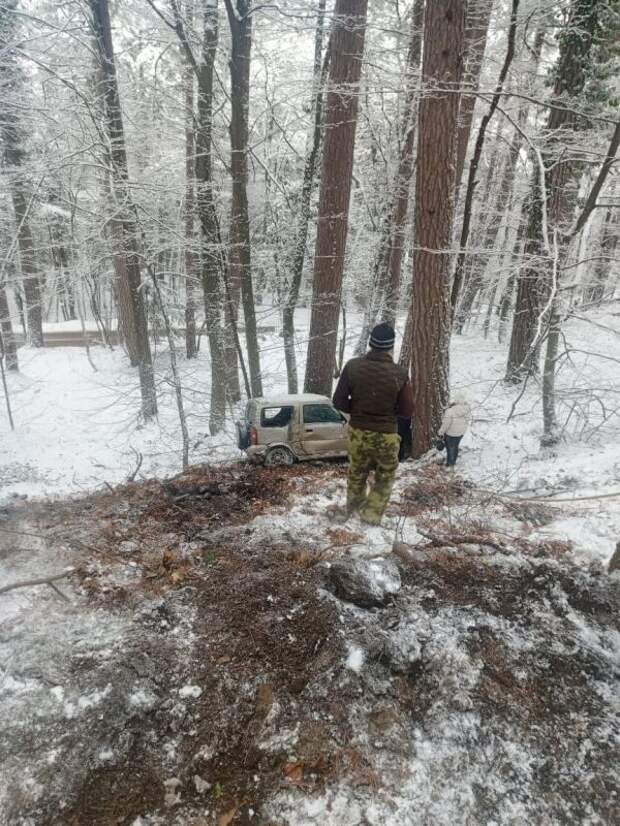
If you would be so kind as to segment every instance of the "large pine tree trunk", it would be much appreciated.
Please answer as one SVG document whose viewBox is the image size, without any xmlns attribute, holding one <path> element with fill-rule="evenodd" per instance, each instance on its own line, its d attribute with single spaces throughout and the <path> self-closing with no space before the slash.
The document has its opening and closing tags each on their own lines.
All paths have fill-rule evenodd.
<svg viewBox="0 0 620 826">
<path fill-rule="evenodd" d="M 304 391 L 330 395 L 335 362 L 351 187 L 360 77 L 364 46 L 367 6 L 367 0 L 337 0 L 334 14 L 327 99 L 317 234 L 315 251 L 312 307 Z"/>
<path fill-rule="evenodd" d="M 450 299 L 450 252 L 454 204 L 456 134 L 458 118 L 458 97 L 452 93 L 461 81 L 465 13 L 464 4 L 458 0 L 435 0 L 426 3 L 422 84 L 422 96 L 419 109 L 413 269 L 414 273 L 414 295 L 412 315 L 412 372 L 415 404 L 414 455 L 418 457 L 430 449 L 448 399 L 449 387 Z"/>
<path fill-rule="evenodd" d="M 229 261 L 230 281 L 233 292 L 239 283 L 244 316 L 245 331 L 252 396 L 262 396 L 262 384 L 251 263 L 250 231 L 247 190 L 248 172 L 248 150 L 249 128 L 248 122 L 250 95 L 250 69 L 252 34 L 251 0 L 225 0 L 231 34 L 230 76 L 231 80 L 231 120 L 230 124 L 232 200 L 229 240 Z"/>
<path fill-rule="evenodd" d="M 290 285 L 284 299 L 282 311 L 282 328 L 289 394 L 298 393 L 298 375 L 296 359 L 294 315 L 298 300 L 303 272 L 311 209 L 311 196 L 313 191 L 322 132 L 323 92 L 329 64 L 329 47 L 322 62 L 322 54 L 323 34 L 326 0 L 319 0 L 317 22 L 315 33 L 313 101 L 312 105 L 314 116 L 310 147 L 305 161 L 299 209 L 299 221 L 292 252 Z"/>
<path fill-rule="evenodd" d="M 115 66 L 109 13 L 108 0 L 89 0 L 93 18 L 93 24 L 101 65 L 101 92 L 105 107 L 106 127 L 110 142 L 111 180 L 114 200 L 113 237 L 115 242 L 114 259 L 120 291 L 120 300 L 126 303 L 127 316 L 132 324 L 129 334 L 133 337 L 141 388 L 142 412 L 145 419 L 149 419 L 157 415 L 157 405 L 153 369 L 149 342 L 146 311 L 141 286 L 141 275 L 137 223 L 128 183 L 128 167 L 122 118 Z"/>
<path fill-rule="evenodd" d="M 571 98 L 576 98 L 583 92 L 587 75 L 587 67 L 596 25 L 598 0 L 574 0 L 572 12 L 567 28 L 561 36 L 553 97 L 563 104 L 550 109 L 547 126 L 548 140 L 543 156 L 544 170 L 534 168 L 528 207 L 529 215 L 524 252 L 524 263 L 519 273 L 515 308 L 506 377 L 507 381 L 518 382 L 531 371 L 537 369 L 539 345 L 546 322 L 546 311 L 553 288 L 551 238 L 554 229 L 562 232 L 563 226 L 572 216 L 578 197 L 578 166 L 565 148 L 571 132 L 580 126 L 580 117 L 569 105 Z M 547 217 L 547 232 L 543 215 Z"/>
</svg>

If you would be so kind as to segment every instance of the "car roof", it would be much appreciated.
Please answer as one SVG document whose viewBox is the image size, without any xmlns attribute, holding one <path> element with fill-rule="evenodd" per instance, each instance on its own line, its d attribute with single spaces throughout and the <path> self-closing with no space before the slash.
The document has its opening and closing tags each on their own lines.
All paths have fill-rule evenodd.
<svg viewBox="0 0 620 826">
<path fill-rule="evenodd" d="M 257 397 L 249 401 L 262 406 L 267 405 L 281 406 L 308 403 L 326 403 L 331 404 L 331 400 L 325 396 L 317 394 L 306 393 L 304 394 L 281 394 L 265 397 Z"/>
</svg>

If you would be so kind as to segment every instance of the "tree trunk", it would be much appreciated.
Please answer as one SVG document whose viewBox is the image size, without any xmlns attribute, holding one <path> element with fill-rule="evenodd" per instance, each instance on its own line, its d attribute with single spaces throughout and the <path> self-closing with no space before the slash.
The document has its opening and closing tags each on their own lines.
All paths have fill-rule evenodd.
<svg viewBox="0 0 620 826">
<path fill-rule="evenodd" d="M 411 32 L 405 80 L 405 99 L 401 127 L 402 140 L 398 167 L 390 195 L 391 201 L 386 218 L 375 264 L 372 295 L 366 311 L 356 351 L 360 356 L 366 349 L 371 329 L 380 319 L 394 326 L 400 297 L 400 287 L 405 233 L 414 160 L 415 129 L 418 77 L 420 63 L 424 14 L 424 0 L 415 0 L 412 16 Z"/>
<path fill-rule="evenodd" d="M 401 347 L 399 355 L 399 365 L 404 368 L 409 372 L 411 368 L 411 360 L 413 331 L 413 303 L 415 299 L 413 291 L 413 283 L 409 290 L 409 303 L 405 326 L 401 343 Z"/>
<path fill-rule="evenodd" d="M 598 257 L 594 266 L 593 278 L 587 286 L 584 295 L 586 303 L 597 306 L 601 304 L 606 295 L 608 282 L 612 272 L 618 242 L 617 213 L 613 208 L 609 208 L 606 212 L 599 238 Z"/>
<path fill-rule="evenodd" d="M 108 4 L 108 0 L 89 0 L 93 18 L 93 24 L 101 65 L 101 93 L 104 101 L 107 133 L 110 141 L 110 154 L 112 187 L 114 199 L 113 236 L 115 242 L 114 259 L 120 293 L 120 300 L 127 303 L 127 317 L 132 325 L 129 334 L 132 338 L 139 372 L 143 417 L 148 420 L 158 414 L 153 370 L 148 335 L 147 318 L 142 289 L 137 225 L 129 188 L 129 178 L 122 117 L 116 75 Z"/>
<path fill-rule="evenodd" d="M 230 281 L 233 292 L 239 282 L 244 315 L 245 331 L 252 396 L 262 396 L 262 384 L 251 266 L 250 232 L 247 191 L 248 171 L 248 147 L 249 129 L 248 122 L 250 95 L 250 69 L 252 34 L 251 0 L 225 0 L 231 34 L 230 76 L 231 80 L 231 114 L 230 131 L 231 153 L 232 201 L 229 237 L 229 263 Z"/>
<path fill-rule="evenodd" d="M 77 320 L 77 316 L 74 292 L 71 276 L 70 266 L 72 257 L 72 244 L 68 249 L 65 239 L 67 232 L 66 222 L 60 217 L 55 216 L 47 221 L 50 243 L 51 255 L 57 278 L 56 283 L 56 293 L 64 321 Z M 56 193 L 50 193 L 48 200 L 53 204 L 57 201 Z"/>
<path fill-rule="evenodd" d="M 464 49 L 465 55 L 465 64 L 463 76 L 470 94 L 463 94 L 460 99 L 456 157 L 456 175 L 455 190 L 457 194 L 462 180 L 476 101 L 476 97 L 487 40 L 490 20 L 493 7 L 493 0 L 470 0 L 467 4 L 467 12 Z"/>
<path fill-rule="evenodd" d="M 13 178 L 9 184 L 17 228 L 17 232 L 26 314 L 28 341 L 32 347 L 44 347 L 44 340 L 42 328 L 42 295 L 39 272 L 36 260 L 35 245 L 28 216 L 29 206 L 22 181 Z M 11 163 L 10 153 L 5 146 L 5 160 L 7 164 Z"/>
<path fill-rule="evenodd" d="M 224 255 L 219 222 L 215 203 L 212 170 L 212 138 L 214 65 L 219 35 L 217 0 L 204 0 L 202 53 L 198 61 L 195 56 L 176 2 L 171 2 L 174 19 L 174 28 L 187 59 L 196 74 L 198 85 L 198 99 L 196 125 L 196 200 L 201 232 L 202 281 L 205 317 L 211 360 L 211 378 L 210 431 L 212 435 L 220 431 L 224 423 L 227 394 L 232 404 L 241 398 L 238 373 L 238 352 L 241 354 L 236 325 L 236 304 L 231 303 L 229 290 L 225 288 L 227 263 Z M 222 326 L 224 306 L 229 323 L 225 330 Z M 246 374 L 242 361 L 244 379 Z"/>
<path fill-rule="evenodd" d="M 516 302 L 506 376 L 507 382 L 518 382 L 531 371 L 537 369 L 537 347 L 545 322 L 545 306 L 549 303 L 552 287 L 551 269 L 550 228 L 558 228 L 572 216 L 578 195 L 577 171 L 579 167 L 564 149 L 571 132 L 579 127 L 579 117 L 570 106 L 570 100 L 583 92 L 587 76 L 587 67 L 597 21 L 597 0 L 574 0 L 572 12 L 567 28 L 560 37 L 560 46 L 553 95 L 563 106 L 550 109 L 547 126 L 548 140 L 543 154 L 544 172 L 538 168 L 534 170 L 529 201 L 529 217 L 524 252 L 524 263 L 519 272 Z M 545 228 L 544 214 L 547 218 Z"/>
<path fill-rule="evenodd" d="M 336 0 L 330 47 L 331 51 L 326 111 L 317 233 L 314 266 L 313 295 L 305 381 L 305 391 L 331 395 L 336 350 L 351 187 L 360 77 L 364 46 L 367 5 L 367 0 Z"/>
<path fill-rule="evenodd" d="M 195 156 L 196 150 L 195 139 L 194 96 L 194 72 L 185 52 L 181 49 L 184 67 L 185 105 L 185 151 L 186 189 L 184 209 L 185 251 L 184 257 L 185 277 L 185 346 L 187 359 L 195 358 L 197 354 L 197 346 L 195 308 L 196 301 L 195 296 L 197 279 L 198 263 L 195 247 L 194 224 L 194 214 L 196 209 L 195 186 Z M 193 0 L 186 0 L 186 18 L 189 24 L 193 26 L 194 6 Z"/>
<path fill-rule="evenodd" d="M 198 82 L 198 97 L 196 135 L 196 154 L 197 204 L 201 231 L 202 279 L 205 319 L 211 359 L 211 379 L 210 432 L 213 436 L 222 429 L 225 418 L 227 377 L 225 366 L 223 320 L 223 304 L 224 300 L 222 279 L 224 266 L 223 255 L 213 189 L 212 164 L 212 139 L 214 63 L 218 44 L 218 12 L 217 3 L 205 3 L 203 43 L 200 64 L 196 66 Z M 233 358 L 231 374 L 231 397 L 240 398 L 236 352 L 233 345 Z"/>
<path fill-rule="evenodd" d="M 314 118 L 311 144 L 305 163 L 299 209 L 299 223 L 292 250 L 291 279 L 289 288 L 283 304 L 282 315 L 282 329 L 289 393 L 296 394 L 298 390 L 298 376 L 296 360 L 294 315 L 298 300 L 303 272 L 311 208 L 311 197 L 314 185 L 317 161 L 321 142 L 321 130 L 323 106 L 323 95 L 329 62 L 330 49 L 328 48 L 322 62 L 322 45 L 326 0 L 319 0 L 317 22 L 315 33 L 313 108 Z"/>
<path fill-rule="evenodd" d="M 2 339 L 6 365 L 7 370 L 16 371 L 19 369 L 17 348 L 15 338 L 13 334 L 12 324 L 9 309 L 8 301 L 4 284 L 0 282 L 0 334 Z"/>
<path fill-rule="evenodd" d="M 16 42 L 14 28 L 16 17 L 15 10 L 9 6 L 0 15 L 0 52 L 3 56 L 0 68 L 0 138 L 3 144 L 2 155 L 7 174 L 7 183 L 13 207 L 20 262 L 27 326 L 26 335 L 31 346 L 40 347 L 44 345 L 42 326 L 42 300 L 40 276 L 37 264 L 35 246 L 29 219 L 30 203 L 26 183 L 28 176 L 23 169 L 25 154 L 24 147 L 26 136 L 25 131 L 19 120 L 22 103 L 17 99 L 26 95 L 23 74 L 16 61 Z"/>
<path fill-rule="evenodd" d="M 517 167 L 524 140 L 521 132 L 526 128 L 530 106 L 528 101 L 524 101 L 519 108 L 518 121 L 518 127 L 514 131 L 507 159 L 503 169 L 496 202 L 491 209 L 491 218 L 487 223 L 482 236 L 482 242 L 473 244 L 475 248 L 481 248 L 485 250 L 494 250 L 503 217 L 513 191 Z M 455 320 L 455 331 L 460 332 L 473 303 L 477 287 L 474 283 L 464 296 L 462 302 L 459 306 Z M 531 72 L 536 73 L 539 66 L 544 40 L 545 28 L 541 25 L 536 32 L 532 49 Z M 509 310 L 514 290 L 514 276 L 508 292 L 508 306 L 502 298 L 500 305 L 505 313 Z M 529 154 L 531 163 L 535 165 L 536 161 L 530 148 Z M 519 237 L 519 250 L 521 247 L 524 233 L 520 230 Z M 495 164 L 490 166 L 493 173 Z"/>
<path fill-rule="evenodd" d="M 419 112 L 413 269 L 415 299 L 412 303 L 412 373 L 415 405 L 414 456 L 419 457 L 430 449 L 448 401 L 449 389 L 450 298 L 450 252 L 454 204 L 456 134 L 458 118 L 458 97 L 451 92 L 461 83 L 462 65 L 461 60 L 465 25 L 465 7 L 459 0 L 434 0 L 426 4 L 423 59 L 422 94 Z"/>
<path fill-rule="evenodd" d="M 556 365 L 558 354 L 561 329 L 561 321 L 557 298 L 556 298 L 551 309 L 543 374 L 543 435 L 541 439 L 541 445 L 547 447 L 552 446 L 558 442 L 560 437 L 558 430 L 555 407 L 555 389 Z"/>
<path fill-rule="evenodd" d="M 490 107 L 482 119 L 478 132 L 472 158 L 470 164 L 463 211 L 463 220 L 459 244 L 460 250 L 457 259 L 452 288 L 451 298 L 452 312 L 455 313 L 463 279 L 467 245 L 472 215 L 473 203 L 478 167 L 482 154 L 487 128 L 498 106 L 504 83 L 514 55 L 519 0 L 512 0 L 512 4 L 506 53 Z"/>
<path fill-rule="evenodd" d="M 555 371 L 562 321 L 562 296 L 559 289 L 560 274 L 558 267 L 557 231 L 554 232 L 553 282 L 546 356 L 545 361 L 545 373 L 543 379 L 543 397 L 544 431 L 541 443 L 544 447 L 554 444 L 559 440 L 556 421 L 555 408 Z M 617 122 L 604 161 L 590 190 L 579 215 L 570 232 L 564 235 L 564 241 L 566 246 L 581 233 L 594 209 L 599 195 L 613 165 L 616 161 L 620 143 L 620 122 Z M 581 259 L 582 234 L 577 252 L 577 260 Z"/>
</svg>

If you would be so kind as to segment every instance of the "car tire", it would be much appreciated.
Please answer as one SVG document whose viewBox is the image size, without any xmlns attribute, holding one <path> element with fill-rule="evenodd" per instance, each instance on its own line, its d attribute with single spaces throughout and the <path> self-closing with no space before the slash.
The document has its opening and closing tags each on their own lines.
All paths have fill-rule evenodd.
<svg viewBox="0 0 620 826">
<path fill-rule="evenodd" d="M 264 462 L 265 466 L 271 467 L 280 466 L 292 466 L 295 461 L 295 457 L 291 450 L 287 447 L 278 445 L 268 450 L 265 456 Z"/>
</svg>

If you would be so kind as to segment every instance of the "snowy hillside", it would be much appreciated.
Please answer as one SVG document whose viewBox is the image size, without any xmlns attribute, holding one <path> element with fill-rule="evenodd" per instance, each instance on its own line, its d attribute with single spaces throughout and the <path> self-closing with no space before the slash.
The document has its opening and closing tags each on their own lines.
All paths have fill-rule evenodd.
<svg viewBox="0 0 620 826">
<path fill-rule="evenodd" d="M 525 390 L 504 385 L 505 347 L 476 335 L 454 336 L 452 347 L 452 388 L 465 389 L 473 405 L 473 426 L 465 439 L 459 470 L 479 486 L 524 497 L 554 496 L 565 501 L 552 528 L 558 536 L 576 540 L 578 556 L 606 561 L 620 537 L 620 497 L 609 496 L 620 492 L 620 393 L 618 379 L 619 316 L 606 312 L 592 313 L 567 325 L 566 335 L 572 349 L 559 374 L 559 418 L 565 429 L 563 441 L 551 451 L 539 448 L 542 425 L 540 391 L 534 378 Z M 181 438 L 166 350 L 157 353 L 157 381 L 160 410 L 159 419 L 146 425 L 139 425 L 139 389 L 135 372 L 127 367 L 121 350 L 92 349 L 95 373 L 80 348 L 52 348 L 48 350 L 22 350 L 22 373 L 8 376 L 16 429 L 11 433 L 4 411 L 0 415 L 0 503 L 16 495 L 53 496 L 85 492 L 126 480 L 142 461 L 136 478 L 165 477 L 181 470 Z M 197 362 L 182 362 L 182 378 L 190 435 L 192 463 L 239 460 L 234 423 L 240 412 L 230 412 L 224 433 L 213 439 L 208 434 L 210 364 L 203 348 Z M 287 389 L 281 339 L 276 332 L 262 337 L 265 394 Z M 301 365 L 307 333 L 307 314 L 299 311 L 297 324 Z M 277 327 L 276 310 L 263 312 L 263 325 Z M 351 349 L 355 342 L 355 316 L 351 322 Z"/>
</svg>

